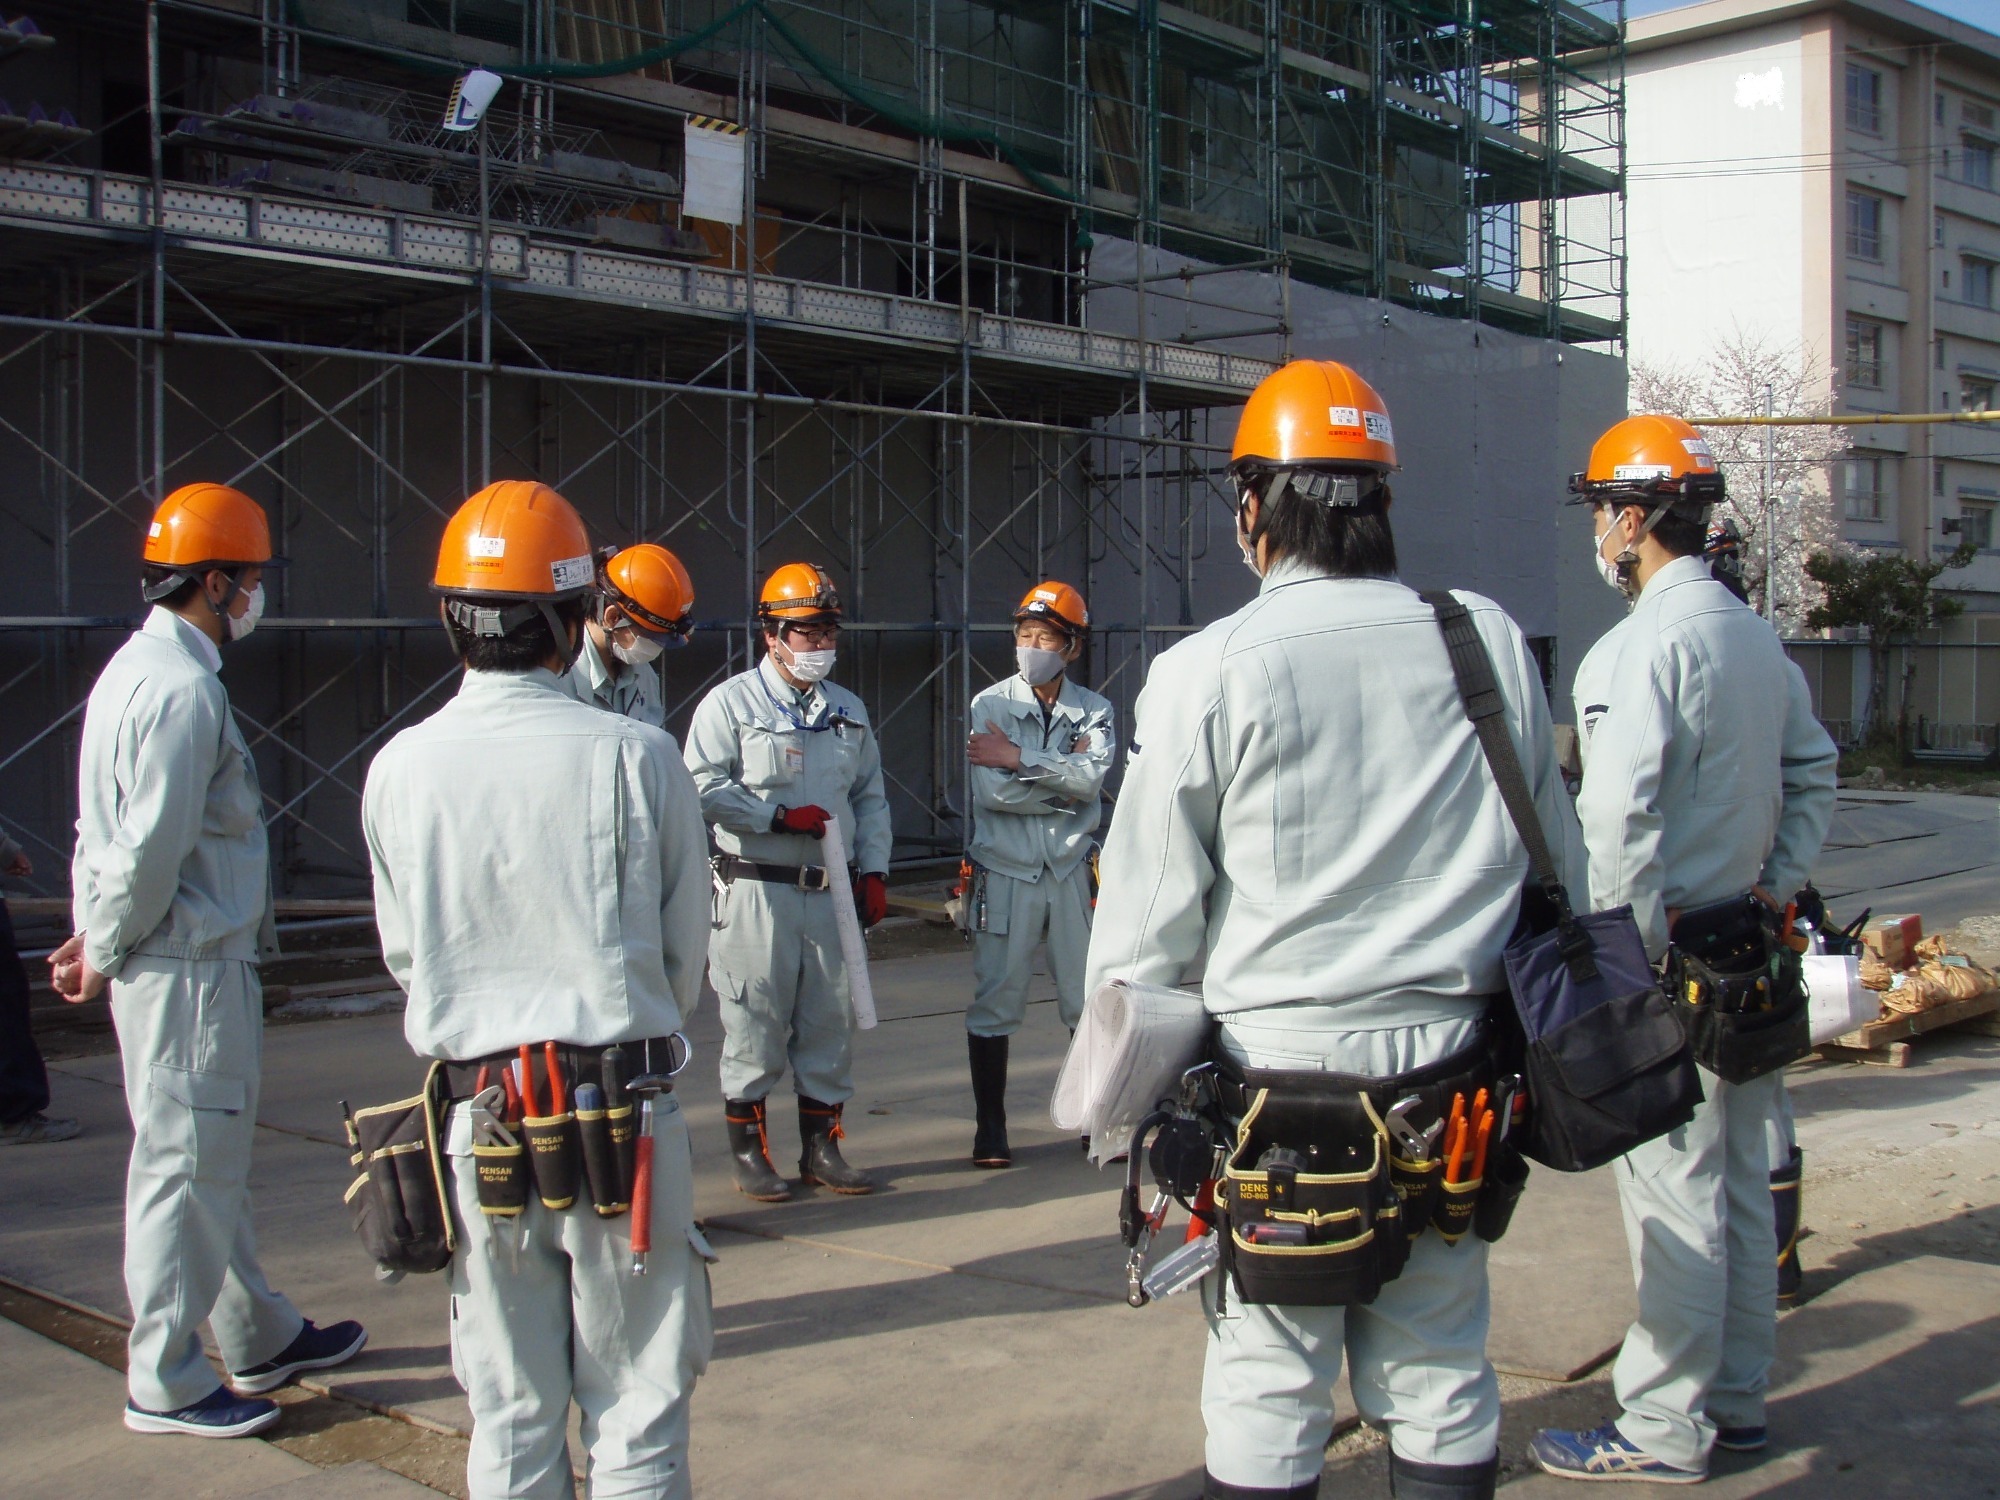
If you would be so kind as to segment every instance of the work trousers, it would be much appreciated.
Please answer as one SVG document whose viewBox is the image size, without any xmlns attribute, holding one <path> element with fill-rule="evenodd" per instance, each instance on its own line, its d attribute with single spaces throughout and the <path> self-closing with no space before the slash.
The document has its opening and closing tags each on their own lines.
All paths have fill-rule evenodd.
<svg viewBox="0 0 2000 1500">
<path fill-rule="evenodd" d="M 463 1105 L 454 1111 L 446 1142 L 460 1238 L 450 1269 L 452 1369 L 468 1398 L 474 1424 L 466 1473 L 471 1500 L 566 1500 L 575 1493 L 567 1442 L 569 1403 L 576 1402 L 587 1466 L 585 1493 L 592 1499 L 689 1500 L 689 1400 L 712 1352 L 713 1326 L 707 1263 L 715 1256 L 693 1219 L 691 1162 L 686 1125 L 674 1094 L 658 1095 L 655 1106 L 652 1247 L 645 1276 L 631 1270 L 631 1215 L 601 1219 L 584 1198 L 567 1210 L 550 1212 L 533 1195 L 518 1218 L 490 1218 L 479 1211 L 469 1123 Z"/>
<path fill-rule="evenodd" d="M 1085 1004 L 1084 977 L 1091 923 L 1088 865 L 1082 864 L 1061 878 L 1045 866 L 1036 881 L 1017 880 L 991 871 L 984 873 L 986 928 L 973 934 L 975 995 L 966 1017 L 967 1031 L 978 1036 L 1011 1036 L 1023 1025 L 1036 948 L 1046 941 L 1049 968 L 1057 986 L 1059 1015 L 1064 1027 L 1074 1030 L 1081 1018 Z"/>
<path fill-rule="evenodd" d="M 234 960 L 192 961 L 133 956 L 110 987 L 134 1138 L 126 1192 L 125 1280 L 134 1321 L 129 1338 L 128 1389 L 133 1404 L 154 1411 L 175 1410 L 214 1393 L 219 1382 L 203 1351 L 198 1329 L 207 1320 L 228 1370 L 242 1370 L 278 1356 L 300 1332 L 304 1321 L 288 1299 L 270 1289 L 257 1261 L 248 1184 L 260 1083 L 263 1021 L 261 986 L 254 964 Z"/>
<path fill-rule="evenodd" d="M 48 1108 L 50 1096 L 47 1072 L 31 1029 L 28 978 L 20 958 L 15 935 L 5 900 L 0 898 L 0 1125 L 12 1125 Z"/>
<path fill-rule="evenodd" d="M 1356 1404 L 1365 1420 L 1386 1428 L 1394 1452 L 1414 1462 L 1454 1465 L 1482 1464 L 1497 1452 L 1500 1411 L 1497 1378 L 1484 1352 L 1490 1315 L 1486 1244 L 1471 1235 L 1450 1246 L 1429 1231 L 1416 1240 L 1404 1271 L 1371 1304 L 1346 1307 L 1301 1307 L 1243 1303 L 1232 1282 L 1219 1312 L 1216 1274 L 1203 1287 L 1209 1334 L 1202 1397 L 1208 1473 L 1227 1484 L 1282 1490 L 1311 1482 L 1320 1474 L 1334 1422 L 1333 1387 L 1346 1357 Z M 1437 1062 L 1470 1042 L 1476 1023 L 1471 1019 L 1370 1031 L 1336 1031 L 1341 1008 L 1281 1006 L 1222 1018 L 1221 1045 L 1246 1066 L 1386 1076 Z"/>
<path fill-rule="evenodd" d="M 1796 1147 L 1796 1125 L 1789 1095 L 1781 1071 L 1775 1075 L 1777 1081 L 1771 1111 L 1766 1124 L 1766 1144 L 1770 1171 L 1776 1172 L 1789 1165 Z"/>
<path fill-rule="evenodd" d="M 830 892 L 739 878 L 717 894 L 710 946 L 710 977 L 719 998 L 725 1038 L 719 1066 L 725 1098 L 750 1101 L 764 1099 L 782 1078 L 789 1063 L 798 1094 L 826 1103 L 842 1103 L 852 1096 L 851 1044 L 854 1022 Z"/>
<path fill-rule="evenodd" d="M 1738 1086 L 1702 1071 L 1705 1099 L 1690 1122 L 1628 1153 L 1615 1166 L 1640 1310 L 1626 1337 L 1613 1371 L 1621 1434 L 1656 1460 L 1682 1469 L 1705 1469 L 1717 1427 L 1763 1426 L 1765 1392 L 1775 1349 L 1776 1303 L 1775 1237 L 1767 1130 L 1784 1084 L 1776 1073 Z"/>
</svg>

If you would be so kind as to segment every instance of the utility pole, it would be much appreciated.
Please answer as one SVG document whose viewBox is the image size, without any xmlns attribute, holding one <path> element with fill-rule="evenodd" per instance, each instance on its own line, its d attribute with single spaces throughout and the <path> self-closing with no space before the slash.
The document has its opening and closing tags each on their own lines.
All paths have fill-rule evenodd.
<svg viewBox="0 0 2000 1500">
<path fill-rule="evenodd" d="M 1774 611 L 1774 572 L 1776 517 L 1775 498 L 1774 427 L 1766 425 L 1764 429 L 1764 443 L 1762 487 L 1765 518 L 1765 539 L 1764 616 L 1775 630 L 1777 624 Z M 1764 388 L 1764 415 L 1768 418 L 1774 415 L 1773 385 L 1767 381 Z"/>
</svg>

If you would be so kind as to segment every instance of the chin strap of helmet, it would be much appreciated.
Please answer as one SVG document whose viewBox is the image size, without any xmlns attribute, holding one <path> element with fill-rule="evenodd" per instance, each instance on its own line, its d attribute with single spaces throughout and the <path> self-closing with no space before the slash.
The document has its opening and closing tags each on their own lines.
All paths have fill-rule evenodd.
<svg viewBox="0 0 2000 1500">
<path fill-rule="evenodd" d="M 575 641 L 549 599 L 533 599 L 505 605 L 476 603 L 466 599 L 448 598 L 445 605 L 447 617 L 462 630 L 476 637 L 499 639 L 507 636 L 538 615 L 547 625 L 558 650 L 563 656 L 565 669 L 574 663 L 581 649 L 582 631 L 578 631 Z"/>
</svg>

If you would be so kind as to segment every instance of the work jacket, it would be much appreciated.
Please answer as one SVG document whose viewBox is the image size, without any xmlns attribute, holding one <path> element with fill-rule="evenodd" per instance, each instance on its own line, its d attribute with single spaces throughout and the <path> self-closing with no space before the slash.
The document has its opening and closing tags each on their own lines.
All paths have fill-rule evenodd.
<svg viewBox="0 0 2000 1500">
<path fill-rule="evenodd" d="M 560 680 L 565 690 L 578 701 L 656 727 L 665 727 L 665 709 L 654 665 L 627 666 L 615 677 L 586 630 L 576 662 Z"/>
<path fill-rule="evenodd" d="M 277 952 L 264 814 L 256 770 L 218 676 L 221 653 L 204 632 L 158 605 L 106 665 L 92 689 L 84 717 L 80 754 L 78 835 L 72 868 L 74 925 L 86 935 L 85 956 L 94 968 L 116 979 L 131 954 L 191 960 L 253 960 Z"/>
<path fill-rule="evenodd" d="M 1205 948 L 1207 1008 L 1220 1014 L 1296 1002 L 1348 1005 L 1357 1027 L 1462 1019 L 1480 998 L 1503 989 L 1502 951 L 1514 926 L 1528 860 L 1464 711 L 1433 611 L 1412 590 L 1392 579 L 1335 579 L 1296 565 L 1277 565 L 1253 602 L 1159 655 L 1138 701 L 1124 780 L 1104 849 L 1086 990 L 1116 977 L 1174 986 Z M 1566 871 L 1577 856 L 1574 816 L 1554 758 L 1551 726 L 1539 674 L 1517 625 L 1490 600 L 1460 593 L 1492 658 L 1513 740 L 1555 855 Z"/>
<path fill-rule="evenodd" d="M 859 698 L 833 683 L 821 682 L 801 691 L 784 680 L 767 655 L 757 666 L 718 685 L 703 698 L 691 721 L 685 754 L 718 848 L 750 861 L 791 866 L 822 864 L 821 842 L 809 835 L 770 832 L 777 809 L 815 805 L 837 817 L 850 859 L 861 872 L 887 873 L 892 835 L 878 744 Z"/>
<path fill-rule="evenodd" d="M 1012 771 L 975 766 L 969 772 L 975 812 L 970 857 L 983 868 L 1020 880 L 1038 880 L 1044 868 L 1066 878 L 1087 855 L 1101 816 L 1100 790 L 1116 751 L 1113 709 L 1107 698 L 1064 678 L 1055 702 L 1046 709 L 1032 687 L 1016 674 L 983 690 L 971 702 L 968 723 L 971 733 L 985 732 L 990 722 L 1021 750 L 1021 764 Z"/>
<path fill-rule="evenodd" d="M 1630 616 L 1594 647 L 1578 670 L 1578 708 L 1602 705 L 1588 736 L 1585 772 L 1577 807 L 1588 852 L 1590 896 L 1594 907 L 1631 903 L 1650 955 L 1665 953 L 1667 908 L 1687 909 L 1739 896 L 1760 884 L 1782 901 L 1806 880 L 1829 826 L 1835 799 L 1837 748 L 1814 716 L 1807 683 L 1770 626 L 1712 577 L 1703 559 L 1683 556 L 1665 565 L 1648 580 Z"/>
<path fill-rule="evenodd" d="M 709 874 L 698 802 L 673 740 L 664 731 L 576 703 L 550 670 L 521 673 L 466 672 L 456 697 L 426 720 L 397 734 L 376 756 L 366 779 L 361 816 L 373 870 L 376 917 L 387 967 L 409 996 L 404 1030 L 420 1055 L 467 1060 L 547 1039 L 594 1047 L 671 1034 L 697 1002 L 708 937 Z"/>
</svg>

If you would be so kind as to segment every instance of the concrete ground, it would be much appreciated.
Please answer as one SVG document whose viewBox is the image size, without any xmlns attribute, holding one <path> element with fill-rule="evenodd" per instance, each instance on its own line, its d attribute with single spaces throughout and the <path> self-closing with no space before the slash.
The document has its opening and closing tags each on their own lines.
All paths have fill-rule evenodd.
<svg viewBox="0 0 2000 1500">
<path fill-rule="evenodd" d="M 1123 1306 L 1113 1178 L 1092 1169 L 1045 1115 L 1063 1038 L 1045 983 L 1017 1048 L 1010 1099 L 1017 1168 L 981 1174 L 964 1165 L 971 1129 L 961 1015 L 970 984 L 966 953 L 948 948 L 875 966 L 882 1027 L 860 1037 L 848 1153 L 883 1183 L 875 1197 L 753 1205 L 731 1189 L 714 1070 L 719 1028 L 711 999 L 689 1025 L 697 1060 L 681 1082 L 697 1159 L 696 1207 L 718 1246 L 716 1359 L 695 1396 L 693 1469 L 698 1494 L 839 1498 L 943 1494 L 1185 1500 L 1200 1490 L 1200 1310 L 1184 1297 L 1137 1312 Z M 461 1491 L 465 1402 L 449 1372 L 444 1287 L 436 1276 L 379 1287 L 345 1225 L 339 1198 L 348 1176 L 335 1101 L 401 1098 L 421 1076 L 392 1013 L 272 1027 L 253 1190 L 265 1267 L 311 1317 L 362 1317 L 373 1334 L 366 1354 L 290 1406 L 272 1441 L 218 1444 L 123 1434 L 118 1376 L 77 1347 L 116 1362 L 122 1166 L 129 1142 L 115 1056 L 78 1056 L 54 1064 L 56 1111 L 82 1116 L 88 1132 L 72 1144 L 0 1153 L 0 1353 L 0 1431 L 5 1495 L 251 1495 L 292 1483 L 303 1496 Z M 1921 1041 L 1909 1071 L 1807 1063 L 1791 1074 L 1807 1162 L 1808 1306 L 1784 1319 L 1772 1411 L 1774 1450 L 1760 1462 L 1721 1458 L 1708 1489 L 1730 1497 L 2000 1494 L 2000 1425 L 1992 1401 L 2000 1354 L 2000 1039 L 1942 1034 Z M 1609 1175 L 1537 1172 L 1508 1239 L 1493 1250 L 1495 1363 L 1504 1371 L 1506 1495 L 1567 1494 L 1521 1457 L 1534 1426 L 1593 1424 L 1613 1411 L 1604 1364 L 1632 1311 L 1629 1272 Z M 1941 913 L 1930 925 L 2000 909 L 2000 884 L 1970 879 L 2000 859 L 1993 802 L 1893 794 L 1844 800 L 1821 878 L 1840 916 L 1866 905 Z M 1380 1435 L 1361 1428 L 1335 1439 L 1327 1495 L 1386 1495 Z M 773 1152 L 788 1166 L 797 1133 L 789 1117 L 774 1122 Z"/>
</svg>

